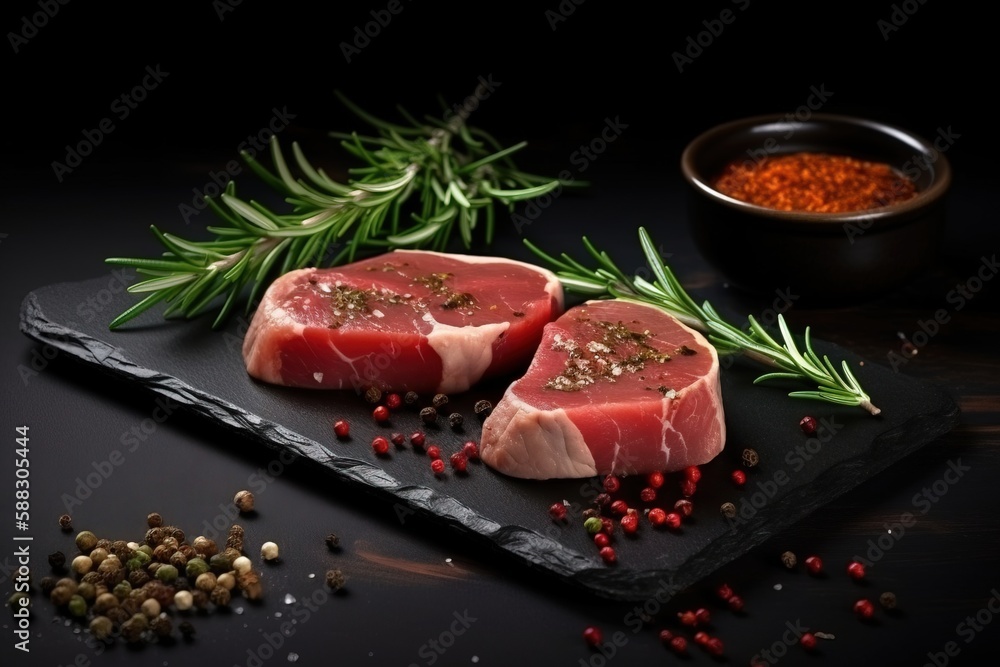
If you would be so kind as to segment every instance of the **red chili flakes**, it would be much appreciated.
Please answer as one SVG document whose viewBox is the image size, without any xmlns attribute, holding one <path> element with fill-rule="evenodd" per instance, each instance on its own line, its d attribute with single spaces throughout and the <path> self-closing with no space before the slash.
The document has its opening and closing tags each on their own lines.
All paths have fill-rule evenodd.
<svg viewBox="0 0 1000 667">
<path fill-rule="evenodd" d="M 730 163 L 712 183 L 712 187 L 725 195 L 744 202 L 776 210 L 822 213 L 836 213 L 870 210 L 909 200 L 918 195 L 915 184 L 888 164 L 863 160 L 848 156 L 806 152 L 769 156 L 758 162 L 740 159 Z"/>
</svg>

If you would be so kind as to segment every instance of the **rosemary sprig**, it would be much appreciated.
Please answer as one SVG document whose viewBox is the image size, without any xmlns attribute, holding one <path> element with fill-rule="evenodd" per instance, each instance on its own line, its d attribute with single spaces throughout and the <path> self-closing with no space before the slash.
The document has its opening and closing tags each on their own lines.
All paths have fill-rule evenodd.
<svg viewBox="0 0 1000 667">
<path fill-rule="evenodd" d="M 814 351 L 811 340 L 810 329 L 806 327 L 801 350 L 783 317 L 778 315 L 781 343 L 768 333 L 753 316 L 748 316 L 749 332 L 727 323 L 707 300 L 700 305 L 685 291 L 669 266 L 662 262 L 647 231 L 640 227 L 639 232 L 641 247 L 655 279 L 651 282 L 639 276 L 627 276 L 615 264 L 606 252 L 600 251 L 584 236 L 583 241 L 586 250 L 597 263 L 597 268 L 591 270 L 563 252 L 558 259 L 543 252 L 528 240 L 523 241 L 533 253 L 553 266 L 564 287 L 569 291 L 597 298 L 615 298 L 654 305 L 668 312 L 686 324 L 703 333 L 721 354 L 739 354 L 777 370 L 762 375 L 755 380 L 755 384 L 776 380 L 806 381 L 816 386 L 815 390 L 790 392 L 789 397 L 819 400 L 842 405 L 861 407 L 875 416 L 882 411 L 874 406 L 845 361 L 841 363 L 842 374 L 826 355 L 821 358 Z"/>
<path fill-rule="evenodd" d="M 422 123 L 400 108 L 407 125 L 377 119 L 337 92 L 342 103 L 376 131 L 373 135 L 331 132 L 344 149 L 363 164 L 350 170 L 348 183 L 339 183 L 310 163 L 297 143 L 292 144 L 292 157 L 300 175 L 294 175 L 275 137 L 269 142 L 273 172 L 245 152 L 241 156 L 264 182 L 284 195 L 291 211 L 279 214 L 257 201 L 240 199 L 231 180 L 219 201 L 206 197 L 206 202 L 223 224 L 206 228 L 215 237 L 209 240 L 188 240 L 151 227 L 166 251 L 158 258 L 107 258 L 106 264 L 134 267 L 145 279 L 130 286 L 127 291 L 146 296 L 114 319 L 109 326 L 113 330 L 158 303 L 168 303 L 163 316 L 193 318 L 221 304 L 213 326 L 221 325 L 250 284 L 247 309 L 274 274 L 321 264 L 331 247 L 336 253 L 327 265 L 352 261 L 364 253 L 385 252 L 394 248 L 446 249 L 456 233 L 466 249 L 471 247 L 474 231 L 482 224 L 486 245 L 493 241 L 496 204 L 512 208 L 515 202 L 541 196 L 563 183 L 523 172 L 515 167 L 510 155 L 527 145 L 523 142 L 504 148 L 488 133 L 468 125 L 457 115 L 447 122 L 428 116 Z"/>
</svg>

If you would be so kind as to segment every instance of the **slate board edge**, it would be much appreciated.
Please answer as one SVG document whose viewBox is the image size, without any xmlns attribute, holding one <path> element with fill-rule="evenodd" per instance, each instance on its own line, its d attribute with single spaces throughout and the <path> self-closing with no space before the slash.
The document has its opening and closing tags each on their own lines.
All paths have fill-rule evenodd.
<svg viewBox="0 0 1000 667">
<path fill-rule="evenodd" d="M 784 498 L 771 508 L 787 519 L 772 523 L 765 531 L 759 523 L 751 520 L 740 533 L 730 533 L 730 538 L 709 543 L 679 573 L 673 570 L 636 570 L 620 567 L 609 568 L 535 531 L 516 525 L 502 525 L 476 512 L 453 497 L 426 486 L 399 483 L 383 470 L 359 459 L 336 456 L 320 443 L 193 387 L 172 376 L 134 364 L 114 345 L 48 320 L 34 291 L 22 301 L 20 329 L 28 337 L 66 352 L 77 359 L 113 375 L 141 381 L 147 390 L 170 398 L 189 411 L 279 452 L 284 448 L 342 479 L 382 498 L 402 504 L 435 522 L 449 524 L 486 541 L 525 565 L 559 575 L 560 581 L 604 598 L 628 601 L 648 600 L 653 597 L 665 601 L 718 569 L 718 562 L 709 564 L 714 557 L 726 562 L 736 559 L 830 501 L 809 502 L 809 487 Z M 883 433 L 871 446 L 872 456 L 854 460 L 825 471 L 822 478 L 839 479 L 848 471 L 860 466 L 879 471 L 949 431 L 958 420 L 958 405 L 954 398 L 937 389 L 947 399 L 942 414 L 918 415 L 897 430 L 904 433 L 912 420 L 925 420 L 932 424 L 939 419 L 938 428 L 917 439 L 897 457 L 878 457 L 881 441 L 892 437 L 893 432 Z M 852 488 L 849 484 L 837 496 Z M 803 512 L 805 502 L 811 506 Z"/>
<path fill-rule="evenodd" d="M 391 501 L 399 502 L 434 521 L 456 525 L 498 547 L 528 566 L 542 569 L 559 575 L 564 582 L 612 599 L 631 599 L 630 587 L 632 570 L 618 569 L 610 581 L 598 577 L 599 585 L 591 585 L 589 574 L 602 571 L 593 558 L 586 557 L 535 531 L 515 525 L 502 526 L 478 513 L 454 498 L 425 486 L 399 483 L 381 469 L 363 461 L 334 455 L 322 445 L 278 424 L 263 419 L 244 409 L 203 392 L 174 377 L 135 364 L 116 346 L 50 320 L 45 315 L 34 290 L 23 299 L 20 316 L 20 331 L 31 339 L 60 350 L 89 365 L 95 366 L 112 375 L 140 381 L 147 390 L 169 398 L 193 414 L 209 419 L 278 452 L 284 447 L 346 481 Z"/>
</svg>

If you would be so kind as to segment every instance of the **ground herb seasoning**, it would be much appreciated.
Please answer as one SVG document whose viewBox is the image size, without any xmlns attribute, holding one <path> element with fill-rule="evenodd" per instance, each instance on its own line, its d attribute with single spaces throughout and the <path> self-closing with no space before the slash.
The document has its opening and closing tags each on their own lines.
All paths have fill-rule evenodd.
<svg viewBox="0 0 1000 667">
<path fill-rule="evenodd" d="M 863 160 L 848 156 L 806 152 L 769 156 L 758 162 L 740 160 L 730 163 L 711 185 L 716 190 L 735 199 L 771 209 L 820 213 L 838 213 L 876 209 L 914 198 L 917 193 L 914 183 L 887 164 Z"/>
</svg>

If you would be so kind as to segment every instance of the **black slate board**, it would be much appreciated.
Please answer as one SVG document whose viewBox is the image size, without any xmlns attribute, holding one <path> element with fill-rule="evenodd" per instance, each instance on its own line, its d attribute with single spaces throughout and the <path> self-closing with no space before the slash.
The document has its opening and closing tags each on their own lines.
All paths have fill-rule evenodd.
<svg viewBox="0 0 1000 667">
<path fill-rule="evenodd" d="M 106 278 L 43 287 L 27 295 L 22 305 L 21 330 L 32 338 L 106 371 L 126 378 L 254 442 L 308 459 L 327 470 L 337 483 L 353 484 L 394 505 L 402 517 L 412 510 L 433 517 L 488 548 L 501 549 L 527 565 L 607 598 L 630 600 L 672 596 L 903 457 L 947 432 L 957 420 L 958 405 L 945 391 L 864 361 L 838 347 L 816 340 L 817 351 L 848 362 L 884 414 L 876 419 L 859 409 L 791 400 L 783 389 L 752 386 L 758 368 L 746 363 L 724 364 L 722 378 L 728 435 L 725 452 L 703 467 L 692 516 L 678 533 L 652 528 L 645 521 L 636 537 L 616 536 L 618 564 L 606 567 L 582 526 L 581 511 L 592 506 L 599 479 L 530 481 L 505 477 L 480 464 L 471 464 L 468 475 L 434 477 L 426 456 L 407 446 L 377 458 L 368 445 L 375 434 L 408 433 L 423 427 L 414 410 L 399 410 L 387 427 L 374 424 L 370 405 L 353 392 L 323 392 L 268 386 L 247 377 L 239 348 L 248 321 L 236 318 L 224 331 L 210 331 L 208 322 L 162 322 L 154 311 L 134 320 L 125 331 L 109 332 L 106 321 L 135 301 L 131 294 L 111 292 Z M 480 426 L 471 409 L 477 399 L 499 400 L 506 383 L 497 381 L 451 399 L 446 409 L 465 415 L 463 430 L 455 432 L 446 424 L 427 433 L 448 454 L 468 439 L 478 439 Z M 759 452 L 760 465 L 748 470 L 748 483 L 740 490 L 728 478 L 747 446 Z M 679 474 L 668 475 L 657 505 L 671 506 L 680 497 Z M 637 497 L 643 481 L 636 477 L 625 479 L 621 494 L 632 506 L 644 507 Z M 806 412 L 821 420 L 820 438 L 806 438 L 797 425 Z M 547 507 L 563 499 L 571 503 L 568 521 L 559 524 L 548 516 Z M 330 425 L 341 416 L 352 423 L 352 439 L 338 442 Z M 731 523 L 720 515 L 719 506 L 727 500 L 737 505 L 740 520 Z"/>
</svg>

